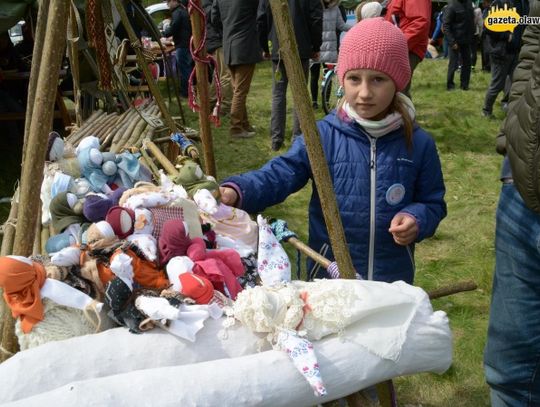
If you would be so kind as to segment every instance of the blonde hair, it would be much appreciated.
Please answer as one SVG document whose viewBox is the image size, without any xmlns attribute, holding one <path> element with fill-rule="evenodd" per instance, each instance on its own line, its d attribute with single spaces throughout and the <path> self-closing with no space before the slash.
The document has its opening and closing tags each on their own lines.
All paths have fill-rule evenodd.
<svg viewBox="0 0 540 407">
<path fill-rule="evenodd" d="M 373 3 L 381 3 L 377 0 L 364 0 L 356 7 L 355 12 L 356 21 L 359 22 L 362 20 L 366 18 L 370 18 L 380 16 L 382 10 L 382 6 L 375 10 L 369 10 L 371 11 L 367 17 L 363 18 L 362 15 L 362 11 L 364 7 L 368 4 Z"/>
<path fill-rule="evenodd" d="M 361 10 L 364 5 L 369 1 L 367 0 L 365 1 L 363 1 L 360 3 L 358 5 L 355 9 L 355 13 L 356 21 L 358 22 L 362 20 L 361 14 Z"/>
</svg>

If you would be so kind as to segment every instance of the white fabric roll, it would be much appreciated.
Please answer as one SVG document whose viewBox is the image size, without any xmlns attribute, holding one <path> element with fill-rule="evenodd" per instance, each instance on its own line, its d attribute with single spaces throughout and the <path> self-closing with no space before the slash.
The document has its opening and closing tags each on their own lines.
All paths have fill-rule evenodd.
<svg viewBox="0 0 540 407">
<path fill-rule="evenodd" d="M 194 344 L 156 329 L 141 335 L 133 335 L 123 328 L 57 342 L 52 342 L 17 354 L 0 365 L 0 404 L 18 400 L 13 406 L 74 405 L 100 405 L 131 406 L 136 405 L 229 406 L 291 406 L 313 405 L 344 396 L 357 390 L 396 376 L 427 371 L 441 373 L 450 366 L 452 358 L 452 341 L 446 313 L 440 311 L 434 312 L 425 292 L 401 282 L 388 285 L 381 283 L 381 287 L 389 287 L 402 292 L 415 303 L 413 315 L 405 331 L 377 325 L 377 318 L 384 316 L 383 308 L 379 313 L 368 313 L 365 318 L 356 318 L 340 335 L 333 334 L 313 343 L 328 396 L 316 398 L 309 384 L 295 368 L 285 353 L 278 351 L 257 352 L 260 346 L 266 346 L 263 350 L 269 350 L 268 343 L 238 323 L 228 329 L 228 339 L 221 337 L 223 320 L 207 319 Z M 394 344 L 387 349 L 386 359 L 367 349 L 376 348 L 370 340 L 385 335 L 394 337 L 385 339 L 387 344 Z M 354 286 L 369 284 L 372 301 L 381 301 L 373 289 L 374 282 L 350 281 Z M 379 294 L 393 297 L 395 291 L 381 290 Z M 402 341 L 398 354 L 394 345 Z M 395 312 L 395 306 L 387 307 L 389 312 Z"/>
</svg>

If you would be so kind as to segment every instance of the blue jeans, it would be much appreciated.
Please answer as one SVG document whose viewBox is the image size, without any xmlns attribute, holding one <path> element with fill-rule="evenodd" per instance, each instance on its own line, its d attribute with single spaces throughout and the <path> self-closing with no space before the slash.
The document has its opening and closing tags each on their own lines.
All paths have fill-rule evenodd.
<svg viewBox="0 0 540 407">
<path fill-rule="evenodd" d="M 538 371 L 540 364 L 540 215 L 528 209 L 513 184 L 503 184 L 497 211 L 496 238 L 496 261 L 487 343 L 484 355 L 484 363 L 486 380 L 491 389 L 491 399 L 493 407 L 506 406 L 540 406 L 540 375 Z"/>
<path fill-rule="evenodd" d="M 188 83 L 191 72 L 193 68 L 193 62 L 189 48 L 176 48 L 175 51 L 177 72 L 179 73 L 180 81 L 180 92 L 181 96 L 186 97 L 188 96 Z"/>
</svg>

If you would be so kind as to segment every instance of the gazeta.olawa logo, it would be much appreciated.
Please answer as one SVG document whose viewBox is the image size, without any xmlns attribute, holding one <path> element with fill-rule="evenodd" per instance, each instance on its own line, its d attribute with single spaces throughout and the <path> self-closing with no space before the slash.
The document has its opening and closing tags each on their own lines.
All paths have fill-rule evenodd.
<svg viewBox="0 0 540 407">
<path fill-rule="evenodd" d="M 540 24 L 540 17 L 520 16 L 514 7 L 509 9 L 506 3 L 503 8 L 495 6 L 490 9 L 487 16 L 484 21 L 485 28 L 495 32 L 504 32 L 508 31 L 513 32 L 518 25 L 525 25 Z"/>
</svg>

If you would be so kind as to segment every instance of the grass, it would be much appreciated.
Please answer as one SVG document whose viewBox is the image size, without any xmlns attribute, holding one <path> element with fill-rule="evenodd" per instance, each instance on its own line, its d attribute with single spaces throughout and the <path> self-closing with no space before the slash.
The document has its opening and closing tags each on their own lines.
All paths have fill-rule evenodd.
<svg viewBox="0 0 540 407">
<path fill-rule="evenodd" d="M 447 190 L 448 216 L 441 224 L 435 236 L 418 245 L 416 255 L 417 267 L 416 284 L 428 290 L 470 278 L 478 284 L 478 291 L 457 294 L 433 301 L 434 308 L 445 311 L 449 316 L 454 338 L 454 364 L 444 375 L 420 374 L 397 378 L 395 382 L 400 405 L 455 407 L 460 406 L 489 406 L 488 390 L 483 377 L 482 355 L 485 342 L 492 273 L 494 266 L 493 244 L 494 234 L 494 216 L 499 187 L 498 176 L 501 159 L 495 152 L 494 143 L 503 114 L 496 104 L 495 112 L 496 120 L 487 120 L 480 115 L 484 94 L 489 81 L 489 74 L 478 72 L 472 74 L 470 91 L 446 91 L 446 60 L 425 60 L 418 67 L 415 73 L 412 91 L 417 111 L 417 121 L 436 138 L 442 162 Z M 269 128 L 271 99 L 271 71 L 269 63 L 260 63 L 257 68 L 248 99 L 248 111 L 252 123 L 257 129 L 257 135 L 253 139 L 231 140 L 228 134 L 228 120 L 224 118 L 221 127 L 212 129 L 218 179 L 251 169 L 257 168 L 276 155 L 270 148 Z M 264 214 L 285 219 L 303 241 L 307 241 L 307 207 L 311 189 L 307 188 L 291 196 L 283 203 L 267 210 Z M 10 196 L 20 167 L 16 151 L 0 160 L 0 197 Z M 198 128 L 198 116 L 185 107 L 187 125 Z M 288 114 L 286 148 L 290 143 L 292 117 Z M 5 220 L 10 206 L 3 204 L 0 208 L 0 219 Z M 288 110 L 291 114 L 292 99 L 289 91 Z M 316 110 L 316 117 L 322 117 L 322 110 Z M 289 249 L 289 255 L 293 258 L 297 255 Z"/>
<path fill-rule="evenodd" d="M 426 60 L 420 64 L 415 73 L 412 91 L 419 123 L 434 136 L 441 156 L 447 190 L 448 216 L 441 224 L 435 236 L 417 246 L 417 267 L 416 284 L 428 290 L 468 279 L 474 280 L 480 288 L 476 291 L 458 294 L 433 301 L 434 308 L 445 311 L 449 316 L 454 338 L 454 363 L 444 375 L 422 374 L 397 378 L 396 382 L 399 405 L 413 405 L 450 407 L 463 406 L 489 406 L 488 390 L 483 377 L 482 357 L 486 334 L 494 257 L 493 253 L 494 217 L 499 187 L 498 177 L 501 158 L 495 153 L 494 143 L 503 113 L 495 108 L 496 120 L 488 120 L 479 115 L 490 76 L 482 72 L 473 72 L 469 91 L 445 91 L 447 60 Z M 224 119 L 221 128 L 212 129 L 218 179 L 251 169 L 257 168 L 277 154 L 270 150 L 269 126 L 271 93 L 271 71 L 268 62 L 258 65 L 248 99 L 249 118 L 258 131 L 255 139 L 231 140 L 228 135 L 228 121 Z M 302 240 L 307 240 L 307 207 L 311 189 L 307 188 L 291 196 L 283 203 L 267 210 L 265 215 L 286 219 L 291 229 L 297 232 Z M 291 135 L 292 117 L 289 113 L 287 124 L 287 138 Z M 189 111 L 188 120 L 194 127 L 198 118 Z M 292 99 L 289 91 L 288 111 L 291 112 Z M 314 112 L 319 119 L 323 114 L 318 110 Z M 297 255 L 289 251 L 292 258 Z"/>
</svg>

